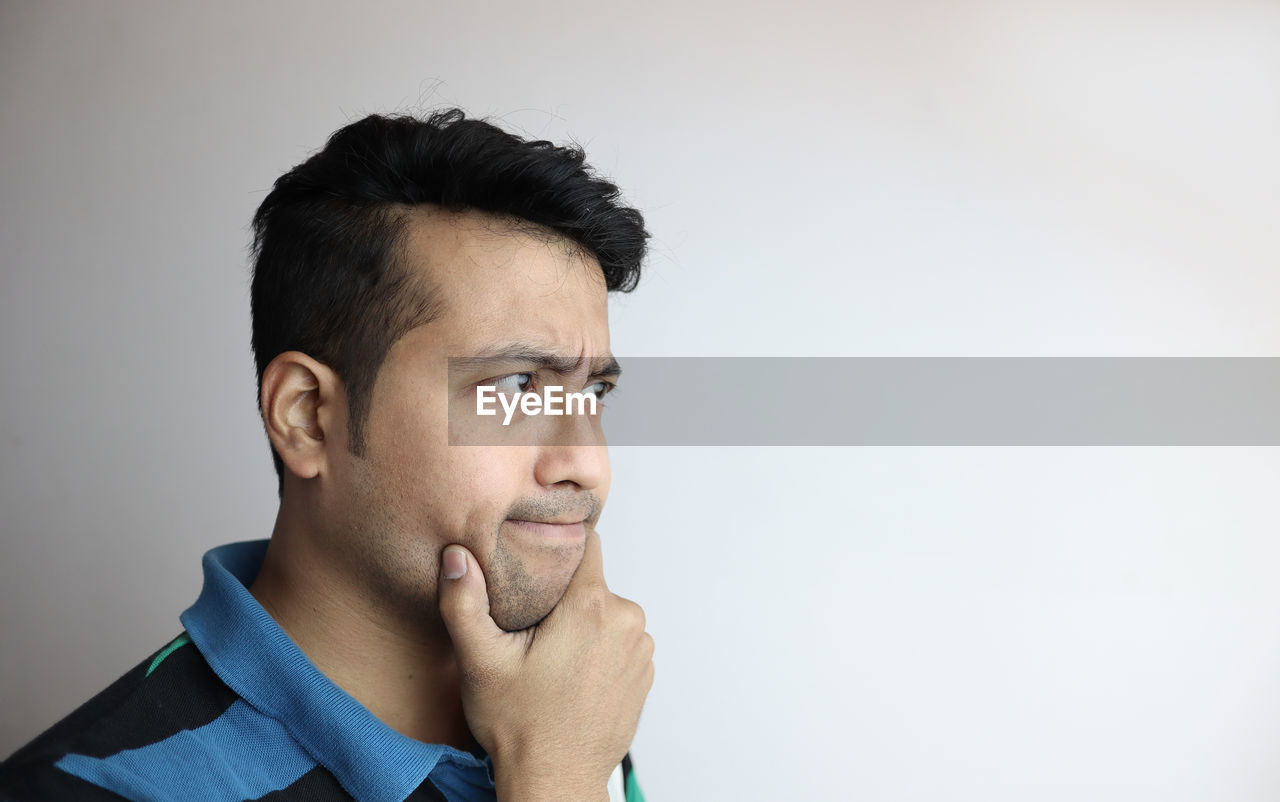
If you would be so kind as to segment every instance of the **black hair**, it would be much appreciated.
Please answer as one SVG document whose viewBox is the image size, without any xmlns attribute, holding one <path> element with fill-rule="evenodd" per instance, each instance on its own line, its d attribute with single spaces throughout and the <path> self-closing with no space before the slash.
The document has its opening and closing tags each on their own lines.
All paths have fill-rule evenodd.
<svg viewBox="0 0 1280 802">
<path fill-rule="evenodd" d="M 252 340 L 260 394 L 264 371 L 275 355 L 298 349 L 331 368 L 344 382 L 349 412 L 349 450 L 362 456 L 369 398 L 377 373 L 391 345 L 408 331 L 433 319 L 442 310 L 426 282 L 406 271 L 399 258 L 411 207 L 431 204 L 456 212 L 479 210 L 557 233 L 597 259 L 609 291 L 629 292 L 637 285 L 648 236 L 640 211 L 622 204 L 619 188 L 590 169 L 580 147 L 525 140 L 486 121 L 467 118 L 460 109 L 448 109 L 423 118 L 405 115 L 371 115 L 337 130 L 321 150 L 279 178 L 253 217 Z M 273 446 L 272 453 L 282 496 L 284 466 Z"/>
</svg>

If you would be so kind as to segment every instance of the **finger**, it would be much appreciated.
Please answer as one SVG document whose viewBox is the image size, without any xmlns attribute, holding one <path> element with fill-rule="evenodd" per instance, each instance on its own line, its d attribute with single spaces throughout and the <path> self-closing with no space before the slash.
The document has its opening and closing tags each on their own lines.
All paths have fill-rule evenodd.
<svg viewBox="0 0 1280 802">
<path fill-rule="evenodd" d="M 587 529 L 583 557 L 570 582 L 564 595 L 569 598 L 585 594 L 595 595 L 607 589 L 603 574 L 602 554 L 600 537 L 594 529 Z"/>
<path fill-rule="evenodd" d="M 460 667 L 466 672 L 473 672 L 477 667 L 488 664 L 498 656 L 504 633 L 490 617 L 490 608 L 485 577 L 473 555 L 466 548 L 452 544 L 442 552 L 438 588 L 438 604 L 440 613 L 451 638 Z"/>
</svg>

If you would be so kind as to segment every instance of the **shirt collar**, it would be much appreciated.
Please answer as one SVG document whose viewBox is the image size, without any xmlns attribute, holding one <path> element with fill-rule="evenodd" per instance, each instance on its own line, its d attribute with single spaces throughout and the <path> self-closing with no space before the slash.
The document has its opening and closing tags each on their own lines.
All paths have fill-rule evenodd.
<svg viewBox="0 0 1280 802">
<path fill-rule="evenodd" d="M 493 788 L 490 757 L 481 758 L 447 745 L 422 743 L 393 730 L 319 671 L 247 589 L 261 567 L 268 540 L 232 543 L 208 551 L 203 558 L 204 585 L 198 600 L 179 617 L 194 643 L 218 677 L 250 705 L 275 719 L 358 800 L 400 802 L 440 766 L 432 781 L 458 789 Z"/>
</svg>

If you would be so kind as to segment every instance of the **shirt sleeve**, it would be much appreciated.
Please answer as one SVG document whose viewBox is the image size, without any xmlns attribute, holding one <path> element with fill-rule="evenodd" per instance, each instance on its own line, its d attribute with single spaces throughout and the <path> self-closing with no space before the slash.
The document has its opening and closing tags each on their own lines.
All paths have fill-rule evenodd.
<svg viewBox="0 0 1280 802">
<path fill-rule="evenodd" d="M 645 802 L 645 797 L 638 783 L 631 758 L 629 752 L 623 760 L 615 774 L 621 780 L 619 794 L 616 798 L 619 802 Z M 611 776 L 610 795 L 611 802 L 615 799 Z"/>
</svg>

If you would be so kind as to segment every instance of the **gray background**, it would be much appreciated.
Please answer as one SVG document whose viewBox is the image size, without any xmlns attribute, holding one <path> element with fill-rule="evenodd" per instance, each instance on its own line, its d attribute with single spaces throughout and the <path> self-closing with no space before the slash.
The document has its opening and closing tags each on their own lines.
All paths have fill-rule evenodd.
<svg viewBox="0 0 1280 802">
<path fill-rule="evenodd" d="M 369 112 L 457 103 L 538 138 L 576 137 L 647 214 L 656 247 L 640 290 L 612 305 L 614 349 L 620 356 L 1280 356 L 1280 157 L 1280 10 L 1274 2 L 1091 1 L 550 3 L 4 3 L 0 12 L 0 628 L 0 754 L 12 750 L 169 639 L 198 590 L 200 553 L 219 543 L 268 535 L 275 512 L 274 478 L 255 410 L 245 263 L 248 219 L 272 181 L 343 123 Z M 1272 800 L 1280 797 L 1280 602 L 1276 448 L 1016 447 L 713 448 L 615 448 L 614 491 L 601 526 L 611 586 L 644 604 L 657 645 L 657 677 L 632 751 L 650 799 L 1069 800 Z"/>
</svg>

